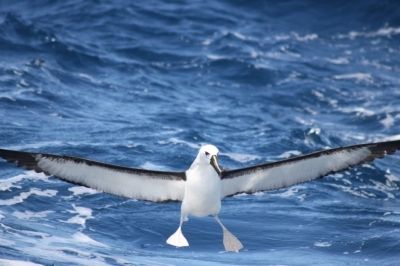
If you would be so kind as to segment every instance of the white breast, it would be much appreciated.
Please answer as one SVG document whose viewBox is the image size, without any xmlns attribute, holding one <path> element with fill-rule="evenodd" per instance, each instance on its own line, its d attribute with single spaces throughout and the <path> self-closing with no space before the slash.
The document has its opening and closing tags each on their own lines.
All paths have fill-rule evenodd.
<svg viewBox="0 0 400 266">
<path fill-rule="evenodd" d="M 181 212 L 184 217 L 191 215 L 201 217 L 209 215 L 215 215 L 219 213 L 221 206 L 221 182 L 220 178 L 211 165 L 202 164 L 189 169 L 186 173 L 187 178 L 186 183 L 185 192 L 182 204 Z"/>
</svg>

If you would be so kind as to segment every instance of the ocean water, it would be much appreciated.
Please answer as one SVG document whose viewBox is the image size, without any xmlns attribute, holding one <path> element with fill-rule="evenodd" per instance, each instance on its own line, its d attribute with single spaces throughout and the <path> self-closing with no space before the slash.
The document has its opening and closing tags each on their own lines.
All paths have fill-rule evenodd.
<svg viewBox="0 0 400 266">
<path fill-rule="evenodd" d="M 0 4 L 0 147 L 22 150 L 73 155 L 129 166 L 168 170 L 184 170 L 189 166 L 201 144 L 212 143 L 220 148 L 222 167 L 232 168 L 281 159 L 326 148 L 380 140 L 400 138 L 400 7 L 397 1 L 278 1 L 77 1 L 20 1 L 2 0 Z M 223 252 L 221 230 L 212 218 L 192 219 L 184 225 L 184 232 L 191 244 L 189 248 L 177 249 L 164 243 L 166 238 L 175 231 L 179 221 L 179 202 L 151 203 L 101 193 L 28 171 L 0 161 L 0 265 L 23 263 L 27 265 L 373 265 L 400 265 L 400 153 L 315 181 L 271 192 L 234 196 L 223 201 L 221 219 L 243 242 L 245 249 L 238 254 Z"/>
</svg>

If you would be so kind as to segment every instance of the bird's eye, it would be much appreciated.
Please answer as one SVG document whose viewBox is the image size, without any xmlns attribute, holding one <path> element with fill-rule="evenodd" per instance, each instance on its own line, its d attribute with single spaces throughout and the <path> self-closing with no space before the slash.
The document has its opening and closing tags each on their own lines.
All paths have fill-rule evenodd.
<svg viewBox="0 0 400 266">
<path fill-rule="evenodd" d="M 211 154 L 207 152 L 206 153 L 205 151 L 205 155 L 208 156 Z"/>
</svg>

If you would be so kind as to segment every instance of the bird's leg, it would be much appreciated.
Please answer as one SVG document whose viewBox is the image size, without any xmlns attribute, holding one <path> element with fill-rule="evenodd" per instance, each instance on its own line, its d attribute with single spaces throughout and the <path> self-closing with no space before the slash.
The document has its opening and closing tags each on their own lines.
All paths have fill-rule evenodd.
<svg viewBox="0 0 400 266">
<path fill-rule="evenodd" d="M 214 216 L 216 220 L 221 227 L 223 231 L 223 243 L 226 251 L 230 251 L 239 252 L 239 250 L 243 248 L 243 246 L 236 236 L 235 236 L 223 225 L 218 216 Z"/>
<path fill-rule="evenodd" d="M 183 234 L 181 228 L 184 221 L 187 221 L 187 218 L 181 216 L 180 223 L 178 228 L 175 233 L 170 236 L 167 240 L 166 243 L 167 243 L 176 247 L 182 247 L 189 246 L 189 244 L 187 240 Z"/>
</svg>

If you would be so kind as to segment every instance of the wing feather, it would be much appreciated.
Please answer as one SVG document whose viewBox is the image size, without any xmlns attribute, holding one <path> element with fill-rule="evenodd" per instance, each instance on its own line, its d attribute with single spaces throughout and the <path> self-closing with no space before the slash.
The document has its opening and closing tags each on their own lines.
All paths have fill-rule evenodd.
<svg viewBox="0 0 400 266">
<path fill-rule="evenodd" d="M 186 177 L 184 172 L 176 172 L 156 171 L 119 166 L 76 157 L 39 153 L 34 153 L 0 149 L 0 157 L 21 167 L 39 172 L 43 172 L 48 175 L 52 175 L 69 182 L 93 188 L 98 190 L 117 195 L 137 199 L 153 201 L 182 200 L 183 198 Z"/>
<path fill-rule="evenodd" d="M 278 189 L 319 178 L 331 173 L 337 172 L 362 163 L 371 161 L 377 158 L 382 158 L 387 154 L 391 154 L 400 149 L 400 140 L 363 144 L 332 149 L 321 151 L 276 162 L 262 164 L 250 167 L 226 171 L 222 174 L 222 193 L 224 197 L 233 195 L 239 193 L 251 193 L 259 191 Z"/>
</svg>

